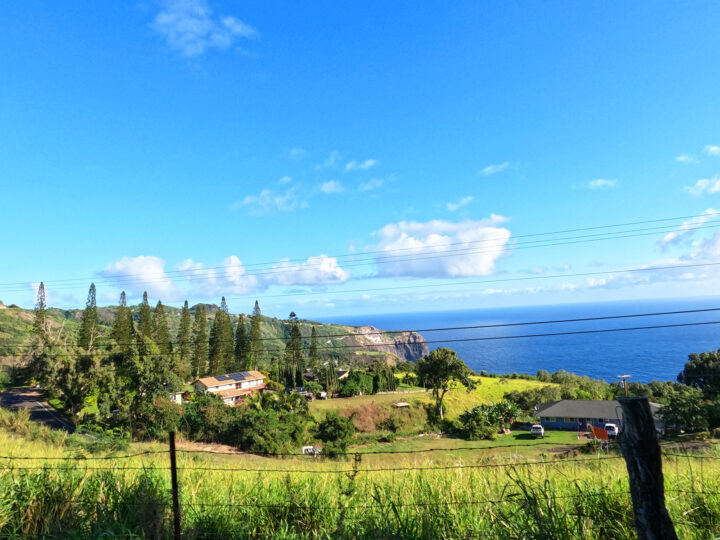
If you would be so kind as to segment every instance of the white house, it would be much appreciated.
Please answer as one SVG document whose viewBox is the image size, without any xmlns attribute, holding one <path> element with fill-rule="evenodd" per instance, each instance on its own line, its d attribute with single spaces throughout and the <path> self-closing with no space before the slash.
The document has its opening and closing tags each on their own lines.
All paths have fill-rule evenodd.
<svg viewBox="0 0 720 540">
<path fill-rule="evenodd" d="M 257 371 L 245 371 L 211 377 L 199 378 L 193 385 L 196 393 L 203 392 L 209 392 L 218 395 L 228 405 L 232 406 L 241 403 L 245 397 L 265 388 L 265 376 L 261 373 Z"/>
</svg>

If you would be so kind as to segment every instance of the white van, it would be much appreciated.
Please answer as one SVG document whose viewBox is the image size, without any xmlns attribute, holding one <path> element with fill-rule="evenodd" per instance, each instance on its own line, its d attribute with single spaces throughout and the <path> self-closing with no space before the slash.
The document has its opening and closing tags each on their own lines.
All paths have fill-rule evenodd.
<svg viewBox="0 0 720 540">
<path fill-rule="evenodd" d="M 544 429 L 542 425 L 536 424 L 531 426 L 531 436 L 534 438 L 541 437 L 539 438 L 544 438 Z"/>
<path fill-rule="evenodd" d="M 610 423 L 606 423 L 605 426 L 605 430 L 607 431 L 609 439 L 610 438 L 616 438 L 618 434 L 618 428 L 616 424 Z"/>
</svg>

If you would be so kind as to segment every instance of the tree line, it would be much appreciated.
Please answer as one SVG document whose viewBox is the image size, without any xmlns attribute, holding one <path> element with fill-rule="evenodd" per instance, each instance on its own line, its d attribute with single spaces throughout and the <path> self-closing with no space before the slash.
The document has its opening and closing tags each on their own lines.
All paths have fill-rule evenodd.
<svg viewBox="0 0 720 540">
<path fill-rule="evenodd" d="M 51 332 L 48 318 L 44 283 L 39 284 L 34 312 L 32 351 L 29 364 L 31 376 L 53 396 L 59 398 L 74 417 L 83 409 L 97 409 L 96 418 L 99 423 L 109 426 L 124 426 L 134 433 L 141 432 L 153 410 L 153 400 L 182 390 L 184 383 L 204 376 L 249 370 L 264 369 L 281 389 L 302 386 L 305 369 L 314 367 L 322 386 L 334 392 L 338 385 L 335 364 L 331 361 L 321 365 L 318 358 L 317 334 L 313 326 L 308 357 L 304 354 L 298 319 L 294 312 L 289 317 L 289 334 L 283 354 L 270 356 L 263 343 L 261 310 L 256 300 L 251 317 L 240 315 L 234 329 L 225 298 L 221 300 L 220 307 L 208 328 L 208 317 L 204 304 L 197 305 L 193 316 L 186 300 L 182 306 L 177 334 L 172 337 L 164 305 L 159 300 L 153 311 L 149 305 L 147 291 L 143 295 L 137 322 L 128 306 L 125 292 L 121 293 L 117 312 L 108 332 L 102 333 L 98 314 L 95 285 L 91 284 L 77 334 Z"/>
</svg>

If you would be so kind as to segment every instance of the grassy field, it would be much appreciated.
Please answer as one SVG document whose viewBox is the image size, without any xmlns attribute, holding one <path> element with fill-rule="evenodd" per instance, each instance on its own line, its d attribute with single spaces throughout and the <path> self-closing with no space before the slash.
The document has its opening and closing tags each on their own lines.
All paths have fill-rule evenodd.
<svg viewBox="0 0 720 540">
<path fill-rule="evenodd" d="M 474 377 L 478 385 L 475 390 L 468 393 L 464 387 L 458 387 L 450 389 L 444 399 L 447 419 L 454 419 L 464 411 L 480 404 L 501 401 L 505 393 L 517 390 L 521 391 L 553 384 L 520 379 L 481 377 Z M 402 401 L 410 403 L 412 409 L 417 409 L 434 402 L 432 394 L 421 389 L 408 389 L 408 393 L 387 394 L 360 396 L 349 398 L 340 398 L 329 400 L 316 400 L 310 404 L 310 411 L 316 419 L 320 418 L 328 411 L 362 411 L 371 407 L 387 411 L 392 409 L 393 404 Z M 400 389 L 402 393 L 406 389 Z"/>
<path fill-rule="evenodd" d="M 528 452 L 524 456 L 500 453 L 495 449 L 362 456 L 360 460 L 327 461 L 308 457 L 269 458 L 243 455 L 218 455 L 190 452 L 199 446 L 180 444 L 178 463 L 184 538 L 446 538 L 469 537 L 496 538 L 635 538 L 624 462 L 615 455 L 564 456 L 514 440 Z M 171 537 L 168 453 L 146 454 L 127 459 L 118 454 L 107 461 L 60 445 L 55 446 L 0 429 L 1 455 L 44 459 L 0 459 L 0 536 L 68 538 Z M 717 453 L 700 457 L 666 458 L 664 464 L 668 508 L 681 538 L 712 538 L 720 534 L 720 466 Z M 162 444 L 133 444 L 128 453 L 165 452 Z"/>
</svg>

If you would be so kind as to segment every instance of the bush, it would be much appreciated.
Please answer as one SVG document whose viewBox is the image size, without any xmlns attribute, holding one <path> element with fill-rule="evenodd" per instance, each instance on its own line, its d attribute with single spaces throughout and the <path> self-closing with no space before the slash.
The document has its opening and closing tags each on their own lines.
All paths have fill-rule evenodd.
<svg viewBox="0 0 720 540">
<path fill-rule="evenodd" d="M 712 434 L 712 438 L 719 439 L 720 439 L 720 428 L 714 428 L 711 433 Z"/>
<path fill-rule="evenodd" d="M 325 443 L 324 453 L 330 457 L 335 457 L 346 452 L 347 447 L 352 439 L 355 432 L 355 427 L 351 418 L 340 416 L 337 412 L 333 411 L 327 413 L 326 418 L 316 425 L 315 432 L 316 437 Z"/>
</svg>

